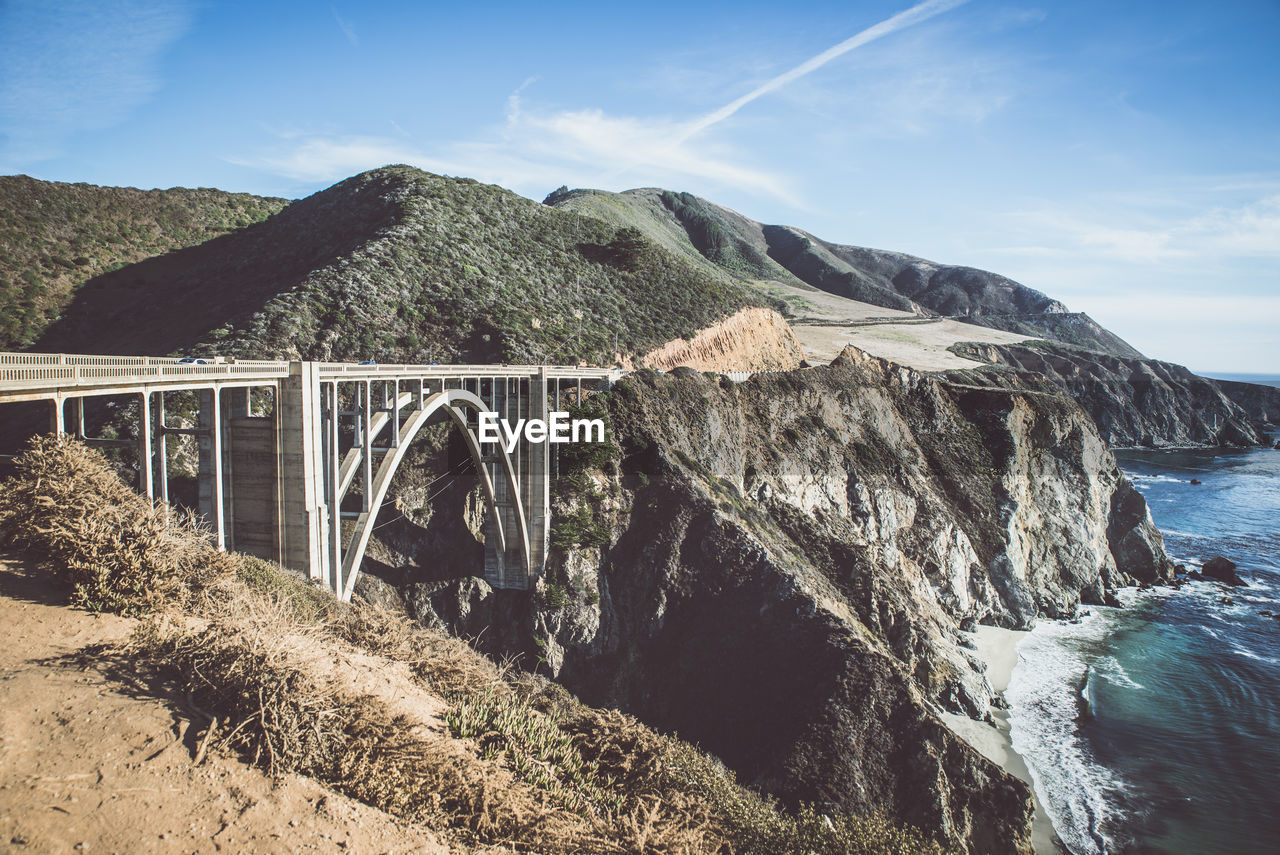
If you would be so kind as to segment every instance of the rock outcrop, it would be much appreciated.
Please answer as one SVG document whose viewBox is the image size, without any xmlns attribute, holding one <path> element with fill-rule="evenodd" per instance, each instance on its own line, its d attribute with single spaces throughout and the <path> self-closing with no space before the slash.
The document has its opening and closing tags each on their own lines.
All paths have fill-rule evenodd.
<svg viewBox="0 0 1280 855">
<path fill-rule="evenodd" d="M 997 368 L 964 372 L 963 381 L 980 385 L 1062 391 L 1077 401 L 1093 418 L 1103 439 L 1113 448 L 1131 447 L 1252 446 L 1265 442 L 1262 424 L 1280 418 L 1280 389 L 1244 383 L 1231 383 L 1200 377 L 1183 366 L 1151 359 L 1118 357 L 1047 342 L 1010 345 L 964 344 L 951 348 L 962 355 L 996 364 Z"/>
<path fill-rule="evenodd" d="M 1086 414 L 1062 395 L 951 385 L 849 349 L 828 368 L 760 375 L 741 385 L 680 369 L 667 375 L 640 372 L 605 396 L 619 450 L 612 464 L 574 474 L 579 492 L 558 499 L 559 520 L 585 508 L 608 533 L 605 545 L 564 545 L 554 551 L 546 582 L 537 596 L 484 589 L 471 581 L 406 587 L 410 607 L 428 622 L 445 624 L 497 654 L 521 654 L 592 703 L 617 706 L 705 745 L 750 782 L 787 800 L 814 800 L 834 810 L 883 811 L 974 853 L 1029 852 L 1031 802 L 1027 787 L 979 755 L 940 722 L 938 709 L 983 718 L 994 695 L 977 662 L 959 643 L 958 625 L 967 619 L 1024 628 L 1038 615 L 1070 616 L 1081 602 L 1100 602 L 1117 586 L 1172 577 L 1159 534 Z"/>
<path fill-rule="evenodd" d="M 1280 389 L 1275 386 L 1228 380 L 1213 380 L 1220 390 L 1244 411 L 1245 415 L 1253 422 L 1273 426 L 1280 425 Z"/>
<path fill-rule="evenodd" d="M 1220 582 L 1230 587 L 1244 587 L 1248 584 L 1237 574 L 1237 565 L 1232 561 L 1222 556 L 1215 556 L 1204 563 L 1201 570 L 1203 576 Z"/>
<path fill-rule="evenodd" d="M 743 309 L 713 326 L 700 330 L 690 339 L 675 339 L 644 355 L 641 364 L 649 367 L 667 369 L 684 366 L 700 371 L 736 372 L 741 371 L 785 370 L 799 367 L 804 360 L 804 353 L 794 333 L 780 313 L 770 309 L 752 307 Z"/>
</svg>

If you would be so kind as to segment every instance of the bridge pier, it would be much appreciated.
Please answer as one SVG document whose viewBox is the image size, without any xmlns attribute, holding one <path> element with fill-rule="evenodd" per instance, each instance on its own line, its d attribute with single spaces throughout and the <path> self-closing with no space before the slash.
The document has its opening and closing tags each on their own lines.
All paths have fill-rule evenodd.
<svg viewBox="0 0 1280 855">
<path fill-rule="evenodd" d="M 138 473 L 139 489 L 148 499 L 154 499 L 154 482 L 152 448 L 153 443 L 152 432 L 152 421 L 150 409 L 150 392 L 144 391 L 139 393 L 140 407 L 137 436 Z"/>
<path fill-rule="evenodd" d="M 167 503 L 169 499 L 167 448 L 167 427 L 165 415 L 165 392 L 163 390 L 155 392 L 156 405 L 153 412 L 152 441 L 151 455 L 152 459 L 153 489 L 149 495 Z"/>
<path fill-rule="evenodd" d="M 335 581 L 326 570 L 324 534 L 328 531 L 328 515 L 317 485 L 321 483 L 319 420 L 320 383 L 313 362 L 290 362 L 288 377 L 281 382 L 277 405 L 280 543 L 281 562 L 286 566 L 303 571 L 332 589 Z"/>
<path fill-rule="evenodd" d="M 197 440 L 199 449 L 198 466 L 198 510 L 211 526 L 219 549 L 226 549 L 226 523 L 224 497 L 224 466 L 222 443 L 225 428 L 222 413 L 220 388 L 211 388 L 198 391 L 198 433 Z"/>
</svg>

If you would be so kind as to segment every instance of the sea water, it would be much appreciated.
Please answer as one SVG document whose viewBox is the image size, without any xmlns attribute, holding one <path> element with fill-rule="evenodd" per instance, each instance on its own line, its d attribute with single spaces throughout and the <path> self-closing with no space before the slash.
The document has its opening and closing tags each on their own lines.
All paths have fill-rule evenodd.
<svg viewBox="0 0 1280 855">
<path fill-rule="evenodd" d="M 1280 613 L 1280 451 L 1263 448 L 1241 451 L 1119 452 L 1119 463 L 1145 496 L 1171 557 L 1191 569 L 1219 553 L 1236 562 L 1249 587 L 1229 589 L 1213 582 L 1191 582 L 1180 590 L 1125 591 L 1123 609 L 1089 607 L 1090 615 L 1077 623 L 1043 622 L 1019 645 L 1019 661 L 1008 690 L 1014 747 L 1030 766 L 1038 793 L 1065 844 L 1075 853 L 1280 853 L 1280 621 L 1263 613 Z"/>
</svg>

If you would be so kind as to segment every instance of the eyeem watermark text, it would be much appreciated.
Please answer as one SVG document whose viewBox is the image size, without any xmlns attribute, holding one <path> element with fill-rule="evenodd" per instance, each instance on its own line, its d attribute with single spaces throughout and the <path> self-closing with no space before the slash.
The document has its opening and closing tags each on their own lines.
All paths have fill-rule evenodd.
<svg viewBox="0 0 1280 855">
<path fill-rule="evenodd" d="M 605 442 L 605 427 L 602 419 L 570 419 L 570 414 L 563 411 L 552 411 L 548 420 L 519 418 L 514 425 L 494 412 L 487 411 L 479 413 L 479 442 L 501 442 L 508 454 L 513 453 L 521 437 L 530 443 L 539 444 L 545 442 L 556 443 Z"/>
</svg>

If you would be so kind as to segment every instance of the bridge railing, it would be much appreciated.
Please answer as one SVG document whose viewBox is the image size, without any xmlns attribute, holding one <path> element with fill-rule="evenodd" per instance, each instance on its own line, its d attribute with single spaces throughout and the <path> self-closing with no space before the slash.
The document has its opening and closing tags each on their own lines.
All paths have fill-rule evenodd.
<svg viewBox="0 0 1280 855">
<path fill-rule="evenodd" d="M 0 352 L 0 366 L 63 366 L 86 365 L 109 366 L 141 366 L 161 364 L 175 364 L 180 362 L 180 358 L 164 357 L 107 356 L 72 354 L 31 354 Z"/>
<path fill-rule="evenodd" d="M 416 374 L 442 374 L 451 376 L 500 375 L 532 375 L 545 368 L 552 375 L 595 377 L 617 372 L 610 369 L 591 367 L 551 367 L 532 364 L 460 364 L 320 363 L 319 368 L 321 376 L 361 374 L 395 375 Z"/>
<path fill-rule="evenodd" d="M 0 383 L 9 388 L 55 386 L 107 386 L 119 383 L 181 381 L 187 379 L 261 377 L 266 380 L 288 375 L 289 362 L 264 360 L 189 362 L 170 357 L 138 357 L 61 354 L 34 354 L 0 353 Z"/>
<path fill-rule="evenodd" d="M 232 380 L 257 379 L 271 380 L 289 376 L 290 362 L 281 360 L 250 360 L 216 357 L 198 362 L 172 357 L 142 357 L 97 355 L 0 353 L 0 385 L 14 390 L 69 386 L 102 387 L 152 382 L 163 383 L 224 378 Z M 319 363 L 318 372 L 321 378 L 358 380 L 433 377 L 492 378 L 518 376 L 534 376 L 544 371 L 548 377 L 572 380 L 614 379 L 622 373 L 611 369 L 576 366 L 551 366 L 500 364 L 379 364 Z"/>
</svg>

